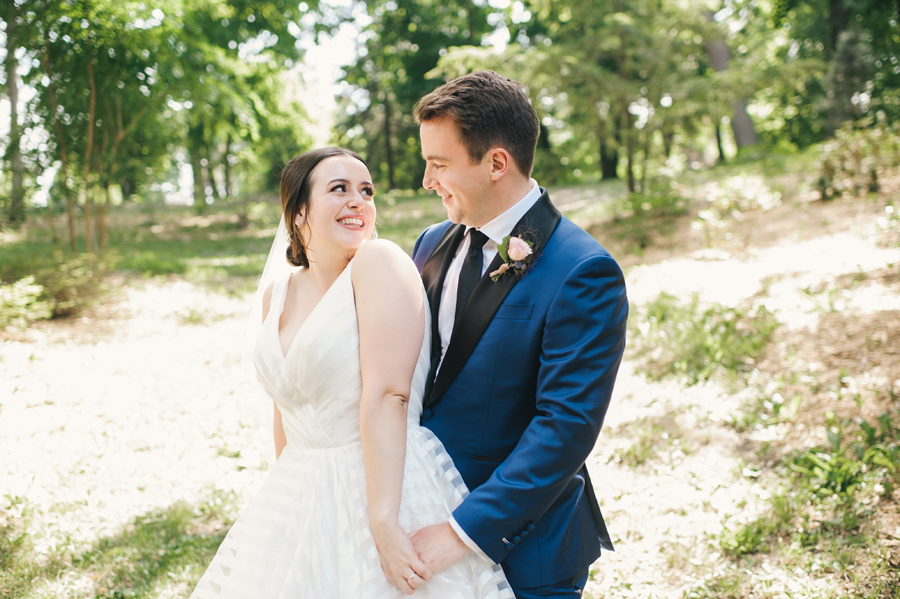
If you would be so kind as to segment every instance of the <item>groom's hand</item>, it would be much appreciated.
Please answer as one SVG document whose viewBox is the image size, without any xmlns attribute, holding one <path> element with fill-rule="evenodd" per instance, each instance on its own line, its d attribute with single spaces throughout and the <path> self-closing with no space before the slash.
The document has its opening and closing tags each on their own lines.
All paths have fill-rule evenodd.
<svg viewBox="0 0 900 599">
<path fill-rule="evenodd" d="M 460 560 L 471 550 L 460 538 L 448 522 L 440 525 L 433 525 L 421 529 L 411 535 L 413 546 L 419 557 L 434 573 L 444 570 Z"/>
</svg>

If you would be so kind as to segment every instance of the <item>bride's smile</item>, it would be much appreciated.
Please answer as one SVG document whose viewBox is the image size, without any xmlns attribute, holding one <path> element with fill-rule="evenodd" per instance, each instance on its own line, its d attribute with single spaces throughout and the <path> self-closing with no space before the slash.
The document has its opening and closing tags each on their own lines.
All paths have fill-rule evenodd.
<svg viewBox="0 0 900 599">
<path fill-rule="evenodd" d="M 325 159 L 316 166 L 310 178 L 311 185 L 308 212 L 303 215 L 298 214 L 294 222 L 300 227 L 311 255 L 317 254 L 321 257 L 326 254 L 338 253 L 352 256 L 359 247 L 373 236 L 376 212 L 374 201 L 374 189 L 369 172 L 365 165 L 353 158 L 341 155 Z"/>
</svg>

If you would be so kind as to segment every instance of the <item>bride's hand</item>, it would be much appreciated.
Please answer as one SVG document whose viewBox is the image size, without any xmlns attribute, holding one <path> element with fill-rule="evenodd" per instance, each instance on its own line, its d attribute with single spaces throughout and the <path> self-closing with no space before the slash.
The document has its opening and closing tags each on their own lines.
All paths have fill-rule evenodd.
<svg viewBox="0 0 900 599">
<path fill-rule="evenodd" d="M 433 573 L 419 558 L 408 535 L 399 524 L 395 523 L 391 525 L 373 525 L 372 530 L 382 569 L 388 581 L 407 595 L 411 595 L 428 580 L 433 577 Z"/>
</svg>

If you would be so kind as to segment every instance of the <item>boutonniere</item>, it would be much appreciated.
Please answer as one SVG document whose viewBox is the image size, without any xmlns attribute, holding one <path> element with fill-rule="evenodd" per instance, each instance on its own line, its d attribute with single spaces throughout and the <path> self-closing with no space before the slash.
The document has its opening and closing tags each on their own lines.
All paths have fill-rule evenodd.
<svg viewBox="0 0 900 599">
<path fill-rule="evenodd" d="M 498 269 L 490 273 L 491 280 L 495 282 L 504 274 L 508 271 L 512 271 L 518 276 L 522 276 L 532 261 L 533 259 L 533 242 L 527 241 L 515 236 L 506 236 L 498 247 L 498 253 L 505 262 Z"/>
</svg>

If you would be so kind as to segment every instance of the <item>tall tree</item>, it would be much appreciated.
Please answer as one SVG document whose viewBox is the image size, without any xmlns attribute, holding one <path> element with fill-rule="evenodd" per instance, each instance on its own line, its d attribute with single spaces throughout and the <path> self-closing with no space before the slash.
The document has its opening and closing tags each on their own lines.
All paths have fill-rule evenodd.
<svg viewBox="0 0 900 599">
<path fill-rule="evenodd" d="M 6 25 L 6 55 L 4 63 L 6 78 L 6 85 L 10 106 L 10 133 L 6 156 L 11 174 L 11 194 L 8 215 L 8 221 L 14 226 L 21 224 L 25 218 L 23 173 L 24 169 L 21 148 L 22 131 L 19 115 L 19 87 L 17 70 L 18 64 L 16 54 L 21 46 L 19 31 L 19 9 L 14 1 L 3 2 L 0 14 Z"/>
<path fill-rule="evenodd" d="M 731 120 L 732 129 L 738 149 L 758 144 L 759 139 L 751 118 L 747 110 L 748 102 L 745 97 L 737 97 L 732 101 L 733 113 Z M 723 33 L 717 27 L 709 27 L 705 39 L 705 43 L 711 66 L 717 72 L 725 71 L 728 67 L 731 59 L 731 53 Z M 713 12 L 707 9 L 704 13 L 708 22 L 713 25 L 715 21 Z M 723 154 L 720 143 L 720 155 Z M 717 138 L 719 129 L 717 123 Z"/>
<path fill-rule="evenodd" d="M 411 117 L 413 106 L 417 100 L 434 89 L 441 82 L 428 78 L 428 73 L 436 66 L 441 55 L 454 46 L 481 46 L 484 37 L 493 29 L 486 19 L 491 9 L 483 3 L 469 0 L 367 0 L 365 4 L 372 21 L 363 33 L 365 41 L 356 62 L 346 68 L 342 81 L 350 88 L 339 103 L 337 130 L 338 143 L 350 146 L 366 157 L 374 177 L 390 187 L 415 188 L 420 186 L 424 170 L 419 150 L 418 130 Z"/>
</svg>

